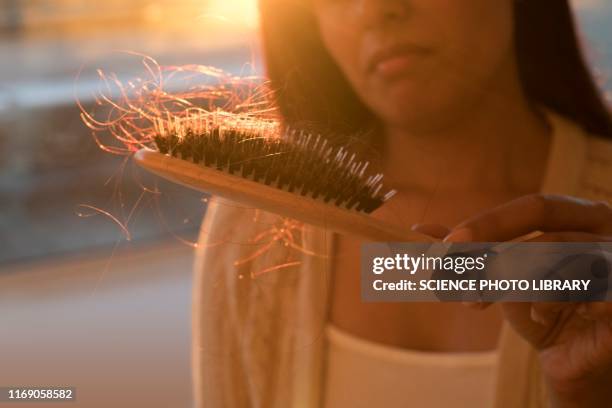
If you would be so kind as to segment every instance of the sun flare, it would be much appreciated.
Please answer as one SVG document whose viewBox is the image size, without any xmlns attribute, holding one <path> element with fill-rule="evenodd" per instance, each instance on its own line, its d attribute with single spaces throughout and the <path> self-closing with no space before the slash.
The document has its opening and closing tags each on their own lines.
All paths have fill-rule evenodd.
<svg viewBox="0 0 612 408">
<path fill-rule="evenodd" d="M 253 28 L 257 27 L 259 19 L 257 0 L 211 0 L 206 6 L 205 13 L 206 15 L 221 19 L 233 23 Z"/>
</svg>

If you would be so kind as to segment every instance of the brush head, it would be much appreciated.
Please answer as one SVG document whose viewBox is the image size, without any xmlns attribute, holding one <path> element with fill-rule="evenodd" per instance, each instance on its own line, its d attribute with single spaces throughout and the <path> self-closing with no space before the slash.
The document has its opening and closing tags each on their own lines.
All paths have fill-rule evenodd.
<svg viewBox="0 0 612 408">
<path fill-rule="evenodd" d="M 276 122 L 246 119 L 233 124 L 204 122 L 194 119 L 187 123 L 157 122 L 154 141 L 160 153 L 211 168 L 292 193 L 308 197 L 349 210 L 370 213 L 379 207 L 393 195 L 396 191 L 383 191 L 382 174 L 376 174 L 368 170 L 368 162 L 360 160 L 343 146 L 334 146 L 323 136 L 293 129 L 282 129 Z"/>
</svg>

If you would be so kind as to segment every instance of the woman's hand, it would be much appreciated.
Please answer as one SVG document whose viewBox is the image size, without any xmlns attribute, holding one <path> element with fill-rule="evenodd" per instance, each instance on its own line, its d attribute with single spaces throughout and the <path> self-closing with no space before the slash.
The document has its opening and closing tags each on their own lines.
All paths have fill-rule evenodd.
<svg viewBox="0 0 612 408">
<path fill-rule="evenodd" d="M 612 406 L 612 303 L 504 303 L 503 307 L 505 315 L 516 331 L 532 344 L 539 352 L 542 368 L 551 392 L 553 407 L 595 407 Z M 536 230 L 544 233 L 529 241 L 552 242 L 612 242 L 612 209 L 608 204 L 594 202 L 562 196 L 530 195 L 515 200 L 474 217 L 460 224 L 445 237 L 446 242 L 496 242 L 512 240 Z"/>
</svg>

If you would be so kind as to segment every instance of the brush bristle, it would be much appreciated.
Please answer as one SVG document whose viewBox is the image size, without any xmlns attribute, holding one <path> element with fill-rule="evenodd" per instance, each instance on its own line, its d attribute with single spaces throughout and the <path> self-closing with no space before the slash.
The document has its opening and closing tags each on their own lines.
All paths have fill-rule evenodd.
<svg viewBox="0 0 612 408">
<path fill-rule="evenodd" d="M 367 162 L 357 160 L 356 155 L 348 152 L 344 147 L 332 146 L 323 136 L 292 130 L 281 131 L 279 127 L 260 128 L 245 126 L 233 126 L 229 127 L 216 125 L 185 127 L 169 126 L 159 122 L 156 126 L 157 133 L 154 140 L 159 152 L 235 175 L 293 193 L 311 197 L 346 209 L 369 213 L 378 208 L 396 192 L 394 191 L 382 192 L 382 175 L 369 172 Z"/>
</svg>

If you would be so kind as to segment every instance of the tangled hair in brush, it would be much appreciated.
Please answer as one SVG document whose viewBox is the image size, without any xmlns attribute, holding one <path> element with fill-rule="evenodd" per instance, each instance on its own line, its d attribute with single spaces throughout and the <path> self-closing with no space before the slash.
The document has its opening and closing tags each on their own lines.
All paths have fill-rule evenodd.
<svg viewBox="0 0 612 408">
<path fill-rule="evenodd" d="M 314 199 L 346 209 L 369 213 L 378 208 L 395 194 L 395 190 L 385 190 L 382 183 L 383 175 L 372 170 L 368 161 L 362 160 L 355 152 L 349 152 L 343 145 L 336 145 L 323 135 L 310 133 L 281 126 L 278 122 L 245 116 L 241 118 L 233 116 L 227 118 L 211 116 L 203 120 L 202 115 L 169 121 L 160 118 L 156 121 L 154 142 L 159 152 L 249 180 Z"/>
</svg>

